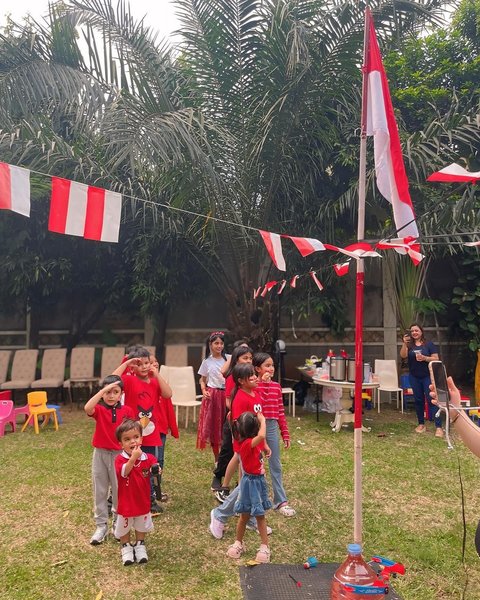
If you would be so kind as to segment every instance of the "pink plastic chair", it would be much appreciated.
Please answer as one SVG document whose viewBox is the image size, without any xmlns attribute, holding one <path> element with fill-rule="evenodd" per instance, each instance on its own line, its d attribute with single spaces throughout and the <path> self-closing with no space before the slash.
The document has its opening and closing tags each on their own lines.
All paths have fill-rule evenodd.
<svg viewBox="0 0 480 600">
<path fill-rule="evenodd" d="M 0 400 L 0 437 L 5 435 L 5 427 L 9 422 L 14 433 L 16 429 L 15 415 L 13 409 L 13 401 L 9 400 Z"/>
</svg>

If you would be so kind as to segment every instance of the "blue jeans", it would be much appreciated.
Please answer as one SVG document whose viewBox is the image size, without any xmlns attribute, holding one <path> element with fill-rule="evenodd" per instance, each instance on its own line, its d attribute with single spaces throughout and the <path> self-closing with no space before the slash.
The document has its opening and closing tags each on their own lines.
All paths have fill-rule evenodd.
<svg viewBox="0 0 480 600">
<path fill-rule="evenodd" d="M 432 404 L 430 394 L 429 386 L 431 383 L 430 375 L 422 378 L 414 376 L 410 373 L 410 384 L 413 392 L 415 403 L 415 408 L 418 421 L 421 425 L 425 423 L 424 414 L 425 398 L 427 398 L 428 404 L 428 417 L 430 421 L 435 420 L 435 427 L 441 427 L 442 425 L 441 417 L 435 418 L 434 416 L 439 408 Z"/>
<path fill-rule="evenodd" d="M 287 501 L 286 493 L 284 489 L 282 475 L 282 467 L 280 457 L 280 444 L 278 423 L 276 419 L 266 419 L 266 441 L 272 452 L 270 458 L 268 459 L 270 476 L 272 485 L 273 495 L 273 500 L 274 508 L 276 509 L 283 503 Z"/>
<path fill-rule="evenodd" d="M 216 519 L 225 524 L 229 518 L 234 516 L 235 514 L 234 506 L 239 496 L 240 490 L 240 485 L 237 485 L 233 491 L 229 495 L 224 502 L 213 510 L 213 514 Z M 248 524 L 256 527 L 256 520 L 254 517 L 250 517 Z"/>
<path fill-rule="evenodd" d="M 160 434 L 163 444 L 162 446 L 142 446 L 142 451 L 150 454 L 154 456 L 157 460 L 159 465 L 163 470 L 164 458 L 164 449 L 165 441 L 163 438 L 164 435 L 166 439 L 166 434 Z M 151 474 L 150 479 L 150 494 L 152 500 L 156 498 L 156 495 L 153 483 L 153 477 Z M 159 475 L 159 481 L 161 484 L 161 475 Z"/>
</svg>

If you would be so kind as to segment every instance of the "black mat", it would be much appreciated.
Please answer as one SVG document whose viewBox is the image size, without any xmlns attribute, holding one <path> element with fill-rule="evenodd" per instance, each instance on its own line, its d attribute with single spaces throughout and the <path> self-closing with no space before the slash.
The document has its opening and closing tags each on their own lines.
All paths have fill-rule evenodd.
<svg viewBox="0 0 480 600">
<path fill-rule="evenodd" d="M 302 565 L 268 564 L 257 565 L 253 567 L 240 566 L 240 581 L 244 600 L 330 600 L 330 590 L 331 580 L 339 564 L 335 563 L 323 563 L 314 568 L 306 570 Z M 390 587 L 389 594 L 385 596 L 385 600 L 401 600 L 400 596 Z M 303 585 L 299 588 L 289 575 L 290 575 Z"/>
</svg>

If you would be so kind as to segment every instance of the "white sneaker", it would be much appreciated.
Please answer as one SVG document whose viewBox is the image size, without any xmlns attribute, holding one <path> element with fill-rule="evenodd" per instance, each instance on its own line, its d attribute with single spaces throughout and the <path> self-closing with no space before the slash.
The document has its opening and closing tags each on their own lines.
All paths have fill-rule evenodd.
<svg viewBox="0 0 480 600">
<path fill-rule="evenodd" d="M 145 545 L 143 541 L 137 541 L 134 548 L 135 560 L 136 562 L 140 564 L 147 563 L 148 561 L 148 557 Z"/>
<path fill-rule="evenodd" d="M 213 537 L 217 539 L 222 539 L 224 532 L 225 525 L 219 520 L 215 518 L 214 513 L 215 508 L 211 510 L 211 519 L 209 527 L 209 530 Z"/>
<path fill-rule="evenodd" d="M 90 544 L 93 545 L 98 545 L 102 543 L 105 539 L 107 537 L 108 529 L 107 524 L 103 524 L 105 525 L 99 525 L 97 526 L 95 531 L 90 540 Z"/>
<path fill-rule="evenodd" d="M 133 564 L 135 560 L 134 554 L 134 550 L 133 546 L 129 543 L 126 543 L 122 546 L 121 551 L 122 561 L 124 566 L 128 566 Z"/>
<path fill-rule="evenodd" d="M 111 533 L 114 538 L 116 541 L 120 541 L 115 532 L 117 520 L 117 515 L 114 513 L 113 521 L 112 522 Z"/>
<path fill-rule="evenodd" d="M 247 529 L 251 531 L 256 531 L 254 532 L 259 533 L 257 526 L 249 523 L 247 523 L 246 528 Z M 273 530 L 272 529 L 271 527 L 267 525 L 267 535 L 271 535 Z"/>
</svg>

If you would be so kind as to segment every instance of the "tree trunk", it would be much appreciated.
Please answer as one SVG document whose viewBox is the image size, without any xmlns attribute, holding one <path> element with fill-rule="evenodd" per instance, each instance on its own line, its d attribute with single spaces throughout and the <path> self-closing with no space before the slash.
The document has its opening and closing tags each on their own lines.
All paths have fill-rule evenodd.
<svg viewBox="0 0 480 600">
<path fill-rule="evenodd" d="M 76 307 L 73 312 L 69 335 L 67 335 L 66 342 L 67 353 L 70 353 L 73 348 L 81 342 L 91 328 L 95 325 L 106 310 L 106 304 L 103 299 L 96 302 L 94 300 L 90 300 L 89 305 L 93 304 L 93 308 L 90 313 L 84 320 L 82 320 L 85 310 L 85 304 L 80 307 Z"/>
</svg>

